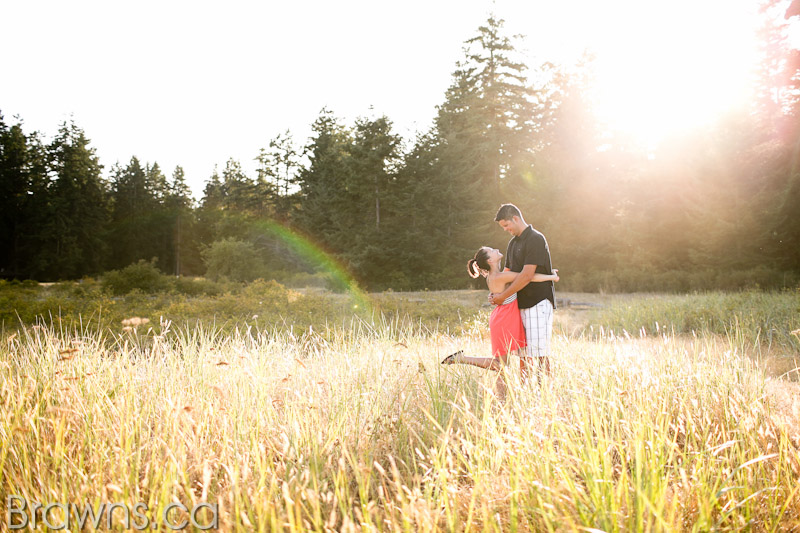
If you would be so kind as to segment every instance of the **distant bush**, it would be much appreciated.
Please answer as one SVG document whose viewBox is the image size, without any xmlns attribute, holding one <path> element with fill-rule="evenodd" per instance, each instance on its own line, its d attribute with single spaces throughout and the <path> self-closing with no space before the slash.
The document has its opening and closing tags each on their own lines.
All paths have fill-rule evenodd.
<svg viewBox="0 0 800 533">
<path fill-rule="evenodd" d="M 320 288 L 329 290 L 333 292 L 342 293 L 346 292 L 352 288 L 348 283 L 346 279 L 341 276 L 337 276 L 330 272 L 317 272 L 313 273 L 299 272 L 285 277 L 283 281 L 288 287 L 297 288 Z"/>
<path fill-rule="evenodd" d="M 104 287 L 100 280 L 92 278 L 83 278 L 77 281 L 68 281 L 56 283 L 49 287 L 49 292 L 52 296 L 68 298 L 99 298 Z"/>
<path fill-rule="evenodd" d="M 248 282 L 265 277 L 265 267 L 254 246 L 250 243 L 231 238 L 214 242 L 201 252 L 203 260 L 207 267 L 206 277 L 216 281 L 225 278 L 232 281 L 243 282 Z"/>
<path fill-rule="evenodd" d="M 221 294 L 231 289 L 226 284 L 202 278 L 179 277 L 174 279 L 174 290 L 179 293 L 189 296 L 197 296 L 204 295 L 213 296 Z"/>
<path fill-rule="evenodd" d="M 290 301 L 296 300 L 300 295 L 294 291 L 291 291 L 281 284 L 273 280 L 266 281 L 262 279 L 258 279 L 244 287 L 241 292 L 243 299 L 250 299 L 258 305 L 262 309 L 285 310 L 287 305 Z"/>
<path fill-rule="evenodd" d="M 787 290 L 772 292 L 752 290 L 737 292 L 708 292 L 679 295 L 653 295 L 646 297 L 619 301 L 593 313 L 590 323 L 620 333 L 624 331 L 635 333 L 643 330 L 652 335 L 664 330 L 682 334 L 705 332 L 727 336 L 740 344 L 755 345 L 759 343 L 780 346 L 800 353 L 800 338 L 796 333 L 800 328 L 800 290 Z"/>
<path fill-rule="evenodd" d="M 313 288 L 332 289 L 331 276 L 326 273 L 314 272 L 316 273 L 300 272 L 290 274 L 284 274 L 285 277 L 275 277 L 278 279 L 283 281 L 287 287 L 296 288 Z"/>
<path fill-rule="evenodd" d="M 172 278 L 163 274 L 155 265 L 155 261 L 140 260 L 139 262 L 130 265 L 120 270 L 113 270 L 103 274 L 102 287 L 115 295 L 122 295 L 127 294 L 134 290 L 138 290 L 144 293 L 166 292 L 172 289 L 173 283 Z"/>
<path fill-rule="evenodd" d="M 764 265 L 744 270 L 720 271 L 707 269 L 701 270 L 676 270 L 661 272 L 655 272 L 645 269 L 600 270 L 596 271 L 571 273 L 563 270 L 559 272 L 562 277 L 556 288 L 563 291 L 580 292 L 631 293 L 638 292 L 658 292 L 681 293 L 696 291 L 719 290 L 778 289 L 799 287 L 800 279 L 799 274 L 776 270 Z"/>
</svg>

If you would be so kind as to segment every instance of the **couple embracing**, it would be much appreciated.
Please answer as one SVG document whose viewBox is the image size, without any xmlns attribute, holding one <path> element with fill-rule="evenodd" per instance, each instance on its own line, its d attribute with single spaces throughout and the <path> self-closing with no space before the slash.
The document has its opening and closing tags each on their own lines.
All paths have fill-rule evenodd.
<svg viewBox="0 0 800 533">
<path fill-rule="evenodd" d="M 460 351 L 445 358 L 443 364 L 467 364 L 487 369 L 500 370 L 508 363 L 508 354 L 513 353 L 520 356 L 520 367 L 523 380 L 527 380 L 534 365 L 538 365 L 539 374 L 550 372 L 549 354 L 555 305 L 554 282 L 559 280 L 558 271 L 552 269 L 549 249 L 545 236 L 526 223 L 519 209 L 512 204 L 502 204 L 494 219 L 502 228 L 513 236 L 508 245 L 504 266 L 500 267 L 503 256 L 497 249 L 482 246 L 468 263 L 468 272 L 471 277 L 485 276 L 490 291 L 489 300 L 495 306 L 490 318 L 490 329 L 493 357 L 479 357 L 467 356 Z M 498 393 L 504 397 L 504 388 L 498 375 Z"/>
</svg>

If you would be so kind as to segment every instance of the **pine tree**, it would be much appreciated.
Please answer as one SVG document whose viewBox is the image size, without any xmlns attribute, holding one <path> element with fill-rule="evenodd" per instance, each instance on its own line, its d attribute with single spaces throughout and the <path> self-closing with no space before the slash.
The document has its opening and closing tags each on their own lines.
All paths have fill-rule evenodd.
<svg viewBox="0 0 800 533">
<path fill-rule="evenodd" d="M 453 163 L 461 162 L 456 171 L 467 182 L 478 182 L 482 201 L 476 205 L 488 204 L 491 211 L 504 199 L 504 182 L 517 180 L 520 176 L 509 174 L 522 172 L 527 165 L 533 148 L 537 114 L 536 93 L 530 86 L 526 77 L 527 65 L 513 59 L 517 54 L 513 40 L 503 34 L 503 20 L 490 16 L 485 25 L 480 26 L 477 35 L 466 42 L 465 57 L 453 75 L 453 83 L 448 90 L 444 104 L 440 107 L 436 122 L 439 133 L 447 143 L 447 147 L 458 154 Z"/>
<path fill-rule="evenodd" d="M 24 237 L 20 229 L 20 224 L 24 223 L 29 190 L 28 163 L 28 143 L 19 123 L 8 127 L 0 113 L 0 274 L 4 277 L 19 277 L 24 267 L 20 263 L 20 250 Z"/>
<path fill-rule="evenodd" d="M 149 246 L 145 250 L 143 259 L 156 258 L 158 267 L 163 271 L 168 272 L 172 270 L 173 244 L 173 218 L 166 203 L 169 195 L 169 188 L 166 177 L 161 170 L 157 162 L 145 165 L 145 180 L 148 197 L 148 201 L 142 222 L 144 231 L 150 238 Z"/>
<path fill-rule="evenodd" d="M 243 216 L 245 215 L 258 213 L 260 209 L 260 201 L 256 194 L 255 185 L 252 179 L 247 176 L 238 161 L 229 158 L 222 173 L 222 186 L 223 200 L 222 209 L 230 213 Z"/>
<path fill-rule="evenodd" d="M 226 239 L 234 239 L 238 241 L 247 241 L 262 248 L 274 249 L 274 238 L 263 234 L 261 222 L 274 219 L 276 198 L 274 184 L 261 178 L 254 180 L 247 176 L 239 162 L 231 159 L 226 164 L 221 176 L 215 171 L 211 178 L 207 181 L 200 207 L 197 211 L 196 233 L 198 245 L 205 246 Z"/>
<path fill-rule="evenodd" d="M 395 256 L 402 251 L 394 245 L 402 228 L 397 172 L 401 161 L 401 139 L 392 129 L 391 121 L 385 116 L 374 118 L 358 118 L 352 130 L 342 126 L 330 111 L 323 109 L 313 126 L 314 135 L 305 150 L 310 164 L 298 173 L 299 209 L 293 217 L 293 222 L 313 239 L 335 253 L 359 279 L 377 286 L 386 283 L 396 268 Z"/>
<path fill-rule="evenodd" d="M 222 217 L 223 194 L 222 183 L 216 165 L 213 172 L 206 182 L 203 192 L 203 196 L 198 207 L 195 211 L 196 223 L 194 237 L 199 247 L 209 246 L 214 241 L 223 238 L 219 234 L 219 222 Z"/>
<path fill-rule="evenodd" d="M 762 96 L 771 97 L 765 106 L 773 105 L 772 111 L 779 107 L 782 112 L 777 119 L 761 121 L 781 124 L 776 134 L 765 140 L 765 146 L 774 150 L 776 145 L 780 146 L 780 154 L 773 159 L 772 171 L 766 174 L 770 204 L 766 211 L 766 235 L 764 247 L 769 258 L 782 268 L 800 273 L 800 180 L 800 50 L 788 48 L 786 40 L 784 18 L 795 24 L 800 24 L 800 1 L 794 0 L 780 18 L 782 8 L 785 4 L 773 1 L 764 3 L 769 17 L 762 32 L 762 37 L 766 42 L 763 47 L 765 59 L 762 63 L 761 89 L 762 101 L 767 100 Z"/>
<path fill-rule="evenodd" d="M 45 248 L 46 236 L 43 231 L 48 225 L 51 212 L 51 197 L 49 171 L 49 159 L 48 148 L 41 139 L 38 131 L 27 135 L 26 172 L 27 190 L 22 212 L 17 227 L 17 232 L 22 238 L 17 241 L 16 251 L 18 255 L 19 277 L 25 277 L 38 280 L 47 269 L 51 258 L 40 253 Z"/>
<path fill-rule="evenodd" d="M 456 281 L 466 279 L 458 268 L 462 258 L 467 251 L 454 244 L 453 227 L 442 222 L 446 219 L 445 202 L 454 194 L 447 189 L 452 185 L 445 180 L 446 173 L 440 168 L 441 163 L 442 141 L 435 130 L 424 134 L 419 134 L 410 150 L 404 154 L 402 163 L 398 171 L 395 198 L 398 203 L 396 221 L 392 225 L 395 229 L 395 249 L 393 253 L 395 264 L 390 275 L 392 288 L 448 288 L 466 285 Z M 421 261 L 423 253 L 425 260 Z"/>
<path fill-rule="evenodd" d="M 548 95 L 548 106 L 542 115 L 540 136 L 542 143 L 536 153 L 530 178 L 523 188 L 525 192 L 519 206 L 526 213 L 543 213 L 531 221 L 546 234 L 552 250 L 557 251 L 558 263 L 564 271 L 575 272 L 590 262 L 608 264 L 611 258 L 608 240 L 613 234 L 608 225 L 614 222 L 616 195 L 620 191 L 612 191 L 613 186 L 607 182 L 607 165 L 603 164 L 604 154 L 597 150 L 606 141 L 595 118 L 590 94 L 593 81 L 591 74 L 591 57 L 584 57 L 576 72 L 568 73 L 561 69 L 555 69 L 550 72 L 550 80 L 542 92 Z M 618 204 L 616 213 L 625 213 Z"/>
<path fill-rule="evenodd" d="M 172 179 L 168 185 L 168 191 L 165 206 L 169 214 L 172 239 L 169 271 L 173 272 L 176 276 L 191 272 L 196 273 L 202 272 L 202 262 L 199 254 L 199 250 L 194 239 L 194 214 L 193 210 L 194 202 L 191 196 L 191 191 L 185 179 L 185 172 L 181 166 L 177 166 L 173 172 Z"/>
<path fill-rule="evenodd" d="M 37 256 L 42 244 L 42 226 L 46 219 L 48 204 L 47 175 L 47 155 L 37 133 L 25 134 L 20 123 L 7 126 L 0 112 L 0 276 L 15 278 L 33 277 L 37 271 L 37 261 L 45 258 Z"/>
<path fill-rule="evenodd" d="M 345 184 L 349 199 L 351 230 L 342 236 L 341 254 L 352 266 L 357 275 L 375 286 L 384 285 L 396 268 L 398 252 L 396 237 L 401 228 L 397 195 L 397 170 L 401 159 L 400 148 L 401 138 L 392 132 L 392 123 L 385 115 L 374 119 L 360 117 L 355 123 L 348 161 L 348 172 Z"/>
<path fill-rule="evenodd" d="M 364 211 L 372 211 L 376 232 L 381 233 L 381 201 L 384 200 L 384 211 L 388 200 L 391 199 L 390 190 L 395 177 L 396 168 L 399 161 L 400 137 L 391 131 L 391 123 L 387 117 L 383 116 L 373 120 L 361 118 L 356 121 L 353 142 L 350 152 L 350 170 L 347 188 L 362 197 L 362 201 L 374 205 L 374 209 L 369 209 L 368 205 L 361 206 Z M 384 212 L 384 219 L 389 216 Z"/>
<path fill-rule="evenodd" d="M 246 239 L 251 232 L 253 221 L 264 218 L 269 218 L 272 204 L 271 187 L 265 183 L 258 183 L 246 175 L 238 161 L 230 159 L 222 173 L 221 189 L 222 197 L 221 207 L 222 215 L 218 222 L 218 232 L 217 239 L 224 237 L 234 237 L 240 239 Z"/>
<path fill-rule="evenodd" d="M 116 165 L 112 168 L 112 196 L 113 200 L 111 242 L 113 252 L 111 266 L 116 269 L 129 265 L 142 259 L 149 260 L 157 255 L 153 246 L 154 237 L 150 232 L 152 228 L 151 218 L 157 201 L 154 197 L 150 182 L 154 178 L 150 166 L 143 167 L 137 157 L 132 157 L 128 165 L 124 167 Z"/>
<path fill-rule="evenodd" d="M 340 124 L 331 111 L 324 108 L 312 126 L 313 135 L 304 151 L 310 163 L 299 172 L 298 180 L 301 207 L 294 217 L 295 224 L 316 242 L 325 244 L 333 250 L 344 250 L 349 241 L 348 234 L 353 229 L 352 208 L 352 199 L 347 189 L 349 148 L 352 141 L 350 132 Z"/>
<path fill-rule="evenodd" d="M 419 202 L 414 209 L 416 222 L 424 220 L 435 224 L 435 230 L 429 230 L 426 245 L 437 251 L 436 260 L 442 259 L 443 263 L 436 275 L 447 286 L 465 286 L 467 282 L 462 266 L 480 245 L 505 242 L 492 219 L 501 202 L 520 203 L 520 184 L 529 173 L 540 119 L 538 95 L 528 84 L 525 64 L 516 60 L 515 39 L 503 35 L 503 21 L 491 16 L 479 29 L 476 36 L 466 42 L 464 59 L 458 63 L 443 103 L 439 108 L 431 136 L 421 136 L 405 161 L 406 167 L 400 173 L 400 187 Z"/>
<path fill-rule="evenodd" d="M 284 224 L 288 223 L 298 187 L 298 175 L 301 167 L 300 162 L 300 154 L 294 143 L 291 133 L 287 130 L 270 141 L 268 148 L 262 149 L 257 159 L 259 163 L 258 171 L 258 181 L 259 195 L 266 200 L 274 200 L 272 209 L 277 220 Z"/>
<path fill-rule="evenodd" d="M 61 125 L 55 138 L 49 146 L 50 166 L 54 178 L 51 188 L 51 215 L 46 228 L 46 243 L 41 255 L 49 255 L 48 267 L 43 276 L 52 279 L 73 279 L 89 274 L 97 274 L 103 270 L 107 253 L 105 233 L 109 217 L 109 193 L 107 184 L 101 176 L 102 167 L 84 132 L 72 121 Z"/>
</svg>

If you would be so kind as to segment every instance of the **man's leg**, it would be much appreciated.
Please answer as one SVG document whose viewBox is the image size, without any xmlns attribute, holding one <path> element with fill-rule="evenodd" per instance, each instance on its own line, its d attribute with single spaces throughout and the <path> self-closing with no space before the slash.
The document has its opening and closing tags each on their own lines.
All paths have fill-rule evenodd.
<svg viewBox="0 0 800 533">
<path fill-rule="evenodd" d="M 538 358 L 539 360 L 539 373 L 540 377 L 543 374 L 549 376 L 551 375 L 551 368 L 549 358 L 549 356 L 543 356 Z"/>
<path fill-rule="evenodd" d="M 525 357 L 521 358 L 520 367 L 523 380 L 526 382 L 533 370 L 532 366 L 536 365 L 539 382 L 542 374 L 550 375 L 551 370 L 549 358 L 550 342 L 552 333 L 553 313 L 553 307 L 549 300 L 544 300 L 533 307 L 520 310 L 527 340 L 527 345 L 524 352 Z"/>
<path fill-rule="evenodd" d="M 521 379 L 523 383 L 527 383 L 530 375 L 532 366 L 529 361 L 530 357 L 527 353 L 527 349 L 524 349 L 520 355 L 520 367 Z"/>
<path fill-rule="evenodd" d="M 521 379 L 523 383 L 528 383 L 535 363 L 533 359 L 536 355 L 538 342 L 538 331 L 536 327 L 536 320 L 534 314 L 536 308 L 521 308 L 520 313 L 526 336 L 526 347 L 520 351 L 520 367 Z"/>
<path fill-rule="evenodd" d="M 551 343 L 554 312 L 552 304 L 549 300 L 545 300 L 536 306 L 540 308 L 540 318 L 543 328 L 539 339 L 540 343 L 539 371 L 540 381 L 543 374 L 549 376 L 551 375 L 550 354 L 550 347 Z"/>
</svg>

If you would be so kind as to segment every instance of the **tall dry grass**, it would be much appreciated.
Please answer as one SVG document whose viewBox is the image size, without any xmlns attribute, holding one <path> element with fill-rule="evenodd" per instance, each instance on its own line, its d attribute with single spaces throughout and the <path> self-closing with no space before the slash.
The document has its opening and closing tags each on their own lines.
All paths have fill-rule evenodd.
<svg viewBox="0 0 800 533">
<path fill-rule="evenodd" d="M 218 503 L 221 531 L 587 531 L 780 531 L 800 528 L 800 436 L 797 426 L 781 422 L 766 391 L 767 377 L 723 337 L 678 338 L 668 335 L 627 338 L 607 334 L 594 339 L 555 337 L 555 370 L 541 385 L 521 384 L 515 368 L 508 373 L 510 396 L 504 405 L 493 399 L 491 375 L 476 368 L 438 365 L 440 358 L 459 347 L 473 354 L 488 353 L 489 345 L 478 328 L 457 337 L 394 320 L 369 323 L 356 319 L 343 327 L 289 333 L 248 328 L 224 336 L 204 327 L 173 329 L 166 323 L 119 334 L 26 326 L 0 343 L 0 498 L 15 495 L 37 502 L 145 502 L 155 517 L 170 501 Z"/>
</svg>

